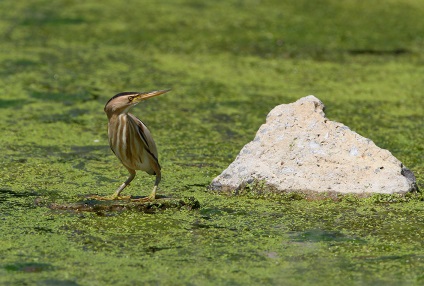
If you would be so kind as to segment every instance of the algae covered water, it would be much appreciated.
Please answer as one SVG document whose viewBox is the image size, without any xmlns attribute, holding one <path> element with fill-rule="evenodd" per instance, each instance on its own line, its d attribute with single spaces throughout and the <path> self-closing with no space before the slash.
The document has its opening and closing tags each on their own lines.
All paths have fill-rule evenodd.
<svg viewBox="0 0 424 286">
<path fill-rule="evenodd" d="M 341 122 L 391 152 L 416 174 L 419 189 L 423 189 L 424 96 L 422 40 L 424 7 L 421 1 L 407 0 L 390 1 L 383 6 L 373 2 L 331 1 L 242 1 L 208 2 L 180 0 L 172 1 L 115 1 L 89 2 L 35 0 L 30 2 L 2 1 L 0 5 L 0 60 L 2 68 L 0 79 L 0 285 L 399 285 L 423 285 L 424 204 L 421 192 L 403 197 L 376 195 L 366 199 L 351 197 L 321 198 L 311 201 L 295 194 L 264 196 L 249 189 L 237 196 L 221 195 L 207 190 L 208 185 L 235 157 L 243 145 L 250 141 L 270 110 L 277 104 L 288 103 L 312 93 L 326 102 L 326 114 L 332 120 Z M 164 176 L 157 194 L 179 199 L 192 197 L 200 203 L 198 208 L 157 208 L 147 213 L 138 209 L 57 210 L 51 206 L 75 204 L 91 194 L 109 195 L 124 181 L 128 173 L 109 149 L 106 130 L 107 120 L 102 107 L 116 93 L 130 90 L 143 91 L 172 88 L 172 94 L 141 103 L 132 110 L 149 128 L 157 144 Z M 136 196 L 148 196 L 155 178 L 139 172 L 125 194 Z"/>
<path fill-rule="evenodd" d="M 368 284 L 419 285 L 422 280 L 423 255 L 422 240 L 424 226 L 422 201 L 412 200 L 408 202 L 391 203 L 374 198 L 369 200 L 349 198 L 336 202 L 328 200 L 310 202 L 290 197 L 280 200 L 248 197 L 225 197 L 208 194 L 199 189 L 193 192 L 200 198 L 201 208 L 197 210 L 166 210 L 148 214 L 135 211 L 111 212 L 59 212 L 33 205 L 38 194 L 15 194 L 11 192 L 3 192 L 2 205 L 14 205 L 2 211 L 3 231 L 2 253 L 6 254 L 2 259 L 2 282 L 6 284 L 77 285 L 115 284 L 120 285 L 142 284 L 181 285 L 185 284 L 198 285 L 220 284 L 225 285 L 254 284 L 323 285 L 327 283 Z"/>
</svg>

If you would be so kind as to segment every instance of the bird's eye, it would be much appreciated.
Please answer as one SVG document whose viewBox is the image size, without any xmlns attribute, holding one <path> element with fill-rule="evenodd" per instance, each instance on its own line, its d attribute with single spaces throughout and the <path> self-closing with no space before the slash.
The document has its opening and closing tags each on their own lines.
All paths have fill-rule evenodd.
<svg viewBox="0 0 424 286">
<path fill-rule="evenodd" d="M 133 96 L 129 96 L 128 98 L 129 102 L 132 102 L 134 98 Z"/>
</svg>

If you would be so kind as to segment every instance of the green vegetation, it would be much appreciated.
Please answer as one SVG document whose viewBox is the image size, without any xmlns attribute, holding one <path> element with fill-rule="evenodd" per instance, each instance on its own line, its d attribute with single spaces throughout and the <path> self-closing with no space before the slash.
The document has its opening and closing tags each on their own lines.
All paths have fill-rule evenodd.
<svg viewBox="0 0 424 286">
<path fill-rule="evenodd" d="M 239 196 L 224 196 L 207 191 L 207 186 L 235 157 L 242 146 L 250 141 L 270 110 L 277 104 L 288 103 L 312 93 L 326 104 L 329 119 L 341 122 L 391 152 L 415 173 L 420 189 L 424 190 L 424 80 L 424 3 L 419 0 L 359 1 L 316 0 L 281 1 L 277 0 L 217 1 L 176 0 L 172 1 L 69 1 L 71 0 L 0 1 L 0 164 L 0 285 L 295 285 L 424 285 L 424 205 L 422 193 L 403 197 L 377 195 L 367 199 L 351 197 L 310 201 L 295 195 L 262 197 L 249 193 Z M 45 207 L 52 203 L 74 203 L 88 194 L 110 195 L 128 174 L 108 148 L 106 130 L 107 119 L 102 108 L 110 97 L 121 91 L 145 91 L 172 87 L 172 92 L 139 105 L 132 111 L 150 127 L 158 146 L 163 173 L 159 194 L 180 197 L 196 197 L 202 206 L 197 210 L 165 210 L 150 214 L 133 211 L 90 213 L 55 211 Z M 147 195 L 153 185 L 153 178 L 140 172 L 126 194 Z"/>
</svg>

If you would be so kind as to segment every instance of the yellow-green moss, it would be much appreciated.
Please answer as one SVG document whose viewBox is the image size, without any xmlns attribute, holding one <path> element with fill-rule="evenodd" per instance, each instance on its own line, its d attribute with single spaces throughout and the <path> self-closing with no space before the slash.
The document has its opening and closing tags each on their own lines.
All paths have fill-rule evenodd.
<svg viewBox="0 0 424 286">
<path fill-rule="evenodd" d="M 276 105 L 314 94 L 326 104 L 329 119 L 341 122 L 390 151 L 415 173 L 420 189 L 424 188 L 423 142 L 424 102 L 423 62 L 424 5 L 418 0 L 366 1 L 239 1 L 84 1 L 7 1 L 0 1 L 0 131 L 0 285 L 256 285 L 420 285 L 424 283 L 423 269 L 424 205 L 421 193 L 404 197 L 376 195 L 365 199 L 354 197 L 325 197 L 312 201 L 297 195 L 263 197 L 253 193 L 237 196 L 218 195 L 206 190 L 210 181 L 232 161 L 242 146 L 251 140 L 268 112 Z M 159 194 L 199 199 L 200 210 L 164 210 L 151 215 L 133 211 L 91 213 L 55 212 L 45 206 L 52 203 L 74 203 L 87 194 L 111 194 L 128 174 L 108 148 L 104 104 L 113 94 L 127 90 L 149 90 L 172 87 L 172 92 L 139 105 L 132 111 L 150 127 L 158 146 L 163 173 Z M 125 193 L 137 196 L 148 194 L 155 179 L 140 172 Z"/>
</svg>

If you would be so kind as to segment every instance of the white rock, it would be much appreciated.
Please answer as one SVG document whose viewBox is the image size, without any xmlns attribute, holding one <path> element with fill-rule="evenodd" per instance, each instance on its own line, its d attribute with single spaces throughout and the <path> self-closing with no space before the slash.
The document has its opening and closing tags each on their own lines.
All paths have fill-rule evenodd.
<svg viewBox="0 0 424 286">
<path fill-rule="evenodd" d="M 387 194 L 404 193 L 417 189 L 415 178 L 412 172 L 403 166 L 401 162 L 388 151 L 377 147 L 370 139 L 364 138 L 341 123 L 328 120 L 325 116 L 323 103 L 314 96 L 307 96 L 293 103 L 276 106 L 268 115 L 266 121 L 257 132 L 255 139 L 243 147 L 234 162 L 216 178 L 212 182 L 211 189 L 222 191 L 228 191 L 239 190 L 254 182 L 262 184 L 265 191 L 278 192 L 290 192 L 295 191 L 312 192 L 362 193 L 383 193 Z"/>
</svg>

